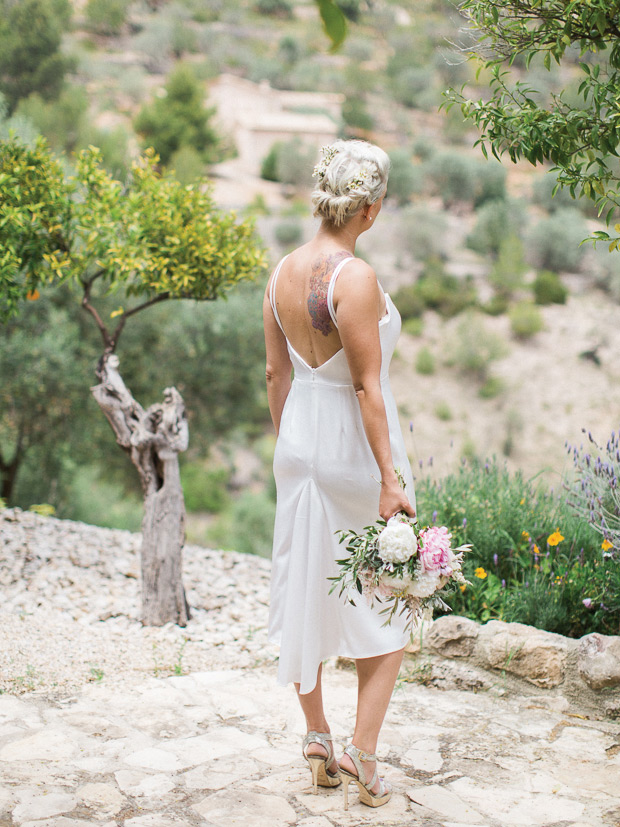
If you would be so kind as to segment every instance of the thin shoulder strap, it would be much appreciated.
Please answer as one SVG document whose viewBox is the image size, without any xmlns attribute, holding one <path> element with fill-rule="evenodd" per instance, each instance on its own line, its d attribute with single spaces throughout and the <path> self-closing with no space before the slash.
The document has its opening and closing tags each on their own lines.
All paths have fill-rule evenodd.
<svg viewBox="0 0 620 827">
<path fill-rule="evenodd" d="M 327 297 L 327 306 L 332 321 L 336 328 L 338 327 L 336 319 L 335 308 L 334 309 L 333 297 L 336 281 L 344 265 L 355 258 L 351 256 L 344 259 L 338 264 L 333 273 L 328 286 Z"/>
<path fill-rule="evenodd" d="M 276 305 L 275 296 L 275 290 L 276 282 L 282 266 L 288 256 L 284 256 L 278 264 L 271 280 L 269 292 L 269 300 L 276 320 L 281 330 L 284 332 L 282 326 Z"/>
</svg>

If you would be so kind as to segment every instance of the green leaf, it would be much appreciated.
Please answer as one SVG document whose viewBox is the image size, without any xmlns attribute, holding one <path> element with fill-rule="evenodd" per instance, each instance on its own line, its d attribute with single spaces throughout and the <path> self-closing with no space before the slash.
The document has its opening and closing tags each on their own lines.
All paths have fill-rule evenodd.
<svg viewBox="0 0 620 827">
<path fill-rule="evenodd" d="M 331 52 L 337 50 L 344 41 L 347 33 L 346 19 L 342 11 L 333 0 L 315 0 L 322 20 L 324 29 L 332 42 Z"/>
</svg>

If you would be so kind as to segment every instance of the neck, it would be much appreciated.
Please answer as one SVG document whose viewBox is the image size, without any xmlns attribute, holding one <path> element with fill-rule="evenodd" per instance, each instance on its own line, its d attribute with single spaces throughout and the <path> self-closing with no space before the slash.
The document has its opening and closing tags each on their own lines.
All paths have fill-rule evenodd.
<svg viewBox="0 0 620 827">
<path fill-rule="evenodd" d="M 323 221 L 316 235 L 317 240 L 323 242 L 330 241 L 342 249 L 354 254 L 357 239 L 360 233 L 354 225 L 354 221 L 350 221 L 345 225 L 341 227 L 335 227 L 328 222 Z"/>
</svg>

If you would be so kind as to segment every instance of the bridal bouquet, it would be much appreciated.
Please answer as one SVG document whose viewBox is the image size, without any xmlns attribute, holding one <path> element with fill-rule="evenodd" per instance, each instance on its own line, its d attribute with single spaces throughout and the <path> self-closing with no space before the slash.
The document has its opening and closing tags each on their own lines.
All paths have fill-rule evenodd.
<svg viewBox="0 0 620 827">
<path fill-rule="evenodd" d="M 438 593 L 451 583 L 467 584 L 461 569 L 463 554 L 472 547 L 468 544 L 451 549 L 451 535 L 446 527 L 431 526 L 419 529 L 416 521 L 401 513 L 392 517 L 387 523 L 381 520 L 365 528 L 362 534 L 351 531 L 340 531 L 340 543 L 347 542 L 348 557 L 337 561 L 341 569 L 338 576 L 330 578 L 333 582 L 330 593 L 340 584 L 340 595 L 346 594 L 347 599 L 355 605 L 350 593 L 355 590 L 366 597 L 371 604 L 376 600 L 387 605 L 380 614 L 387 614 L 385 625 L 389 624 L 398 610 L 400 615 L 408 613 L 406 628 L 412 633 L 421 620 L 432 620 L 433 608 L 449 609 Z"/>
</svg>

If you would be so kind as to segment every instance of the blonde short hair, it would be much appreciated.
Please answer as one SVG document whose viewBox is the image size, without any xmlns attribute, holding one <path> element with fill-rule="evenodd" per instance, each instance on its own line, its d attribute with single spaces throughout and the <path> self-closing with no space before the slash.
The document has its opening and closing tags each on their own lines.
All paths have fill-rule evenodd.
<svg viewBox="0 0 620 827">
<path fill-rule="evenodd" d="M 323 219 L 336 226 L 343 225 L 364 206 L 375 202 L 384 195 L 387 185 L 390 163 L 388 155 L 380 148 L 368 142 L 360 140 L 340 140 L 322 149 L 323 157 L 315 167 L 314 176 L 318 181 L 312 194 L 314 215 Z"/>
</svg>

